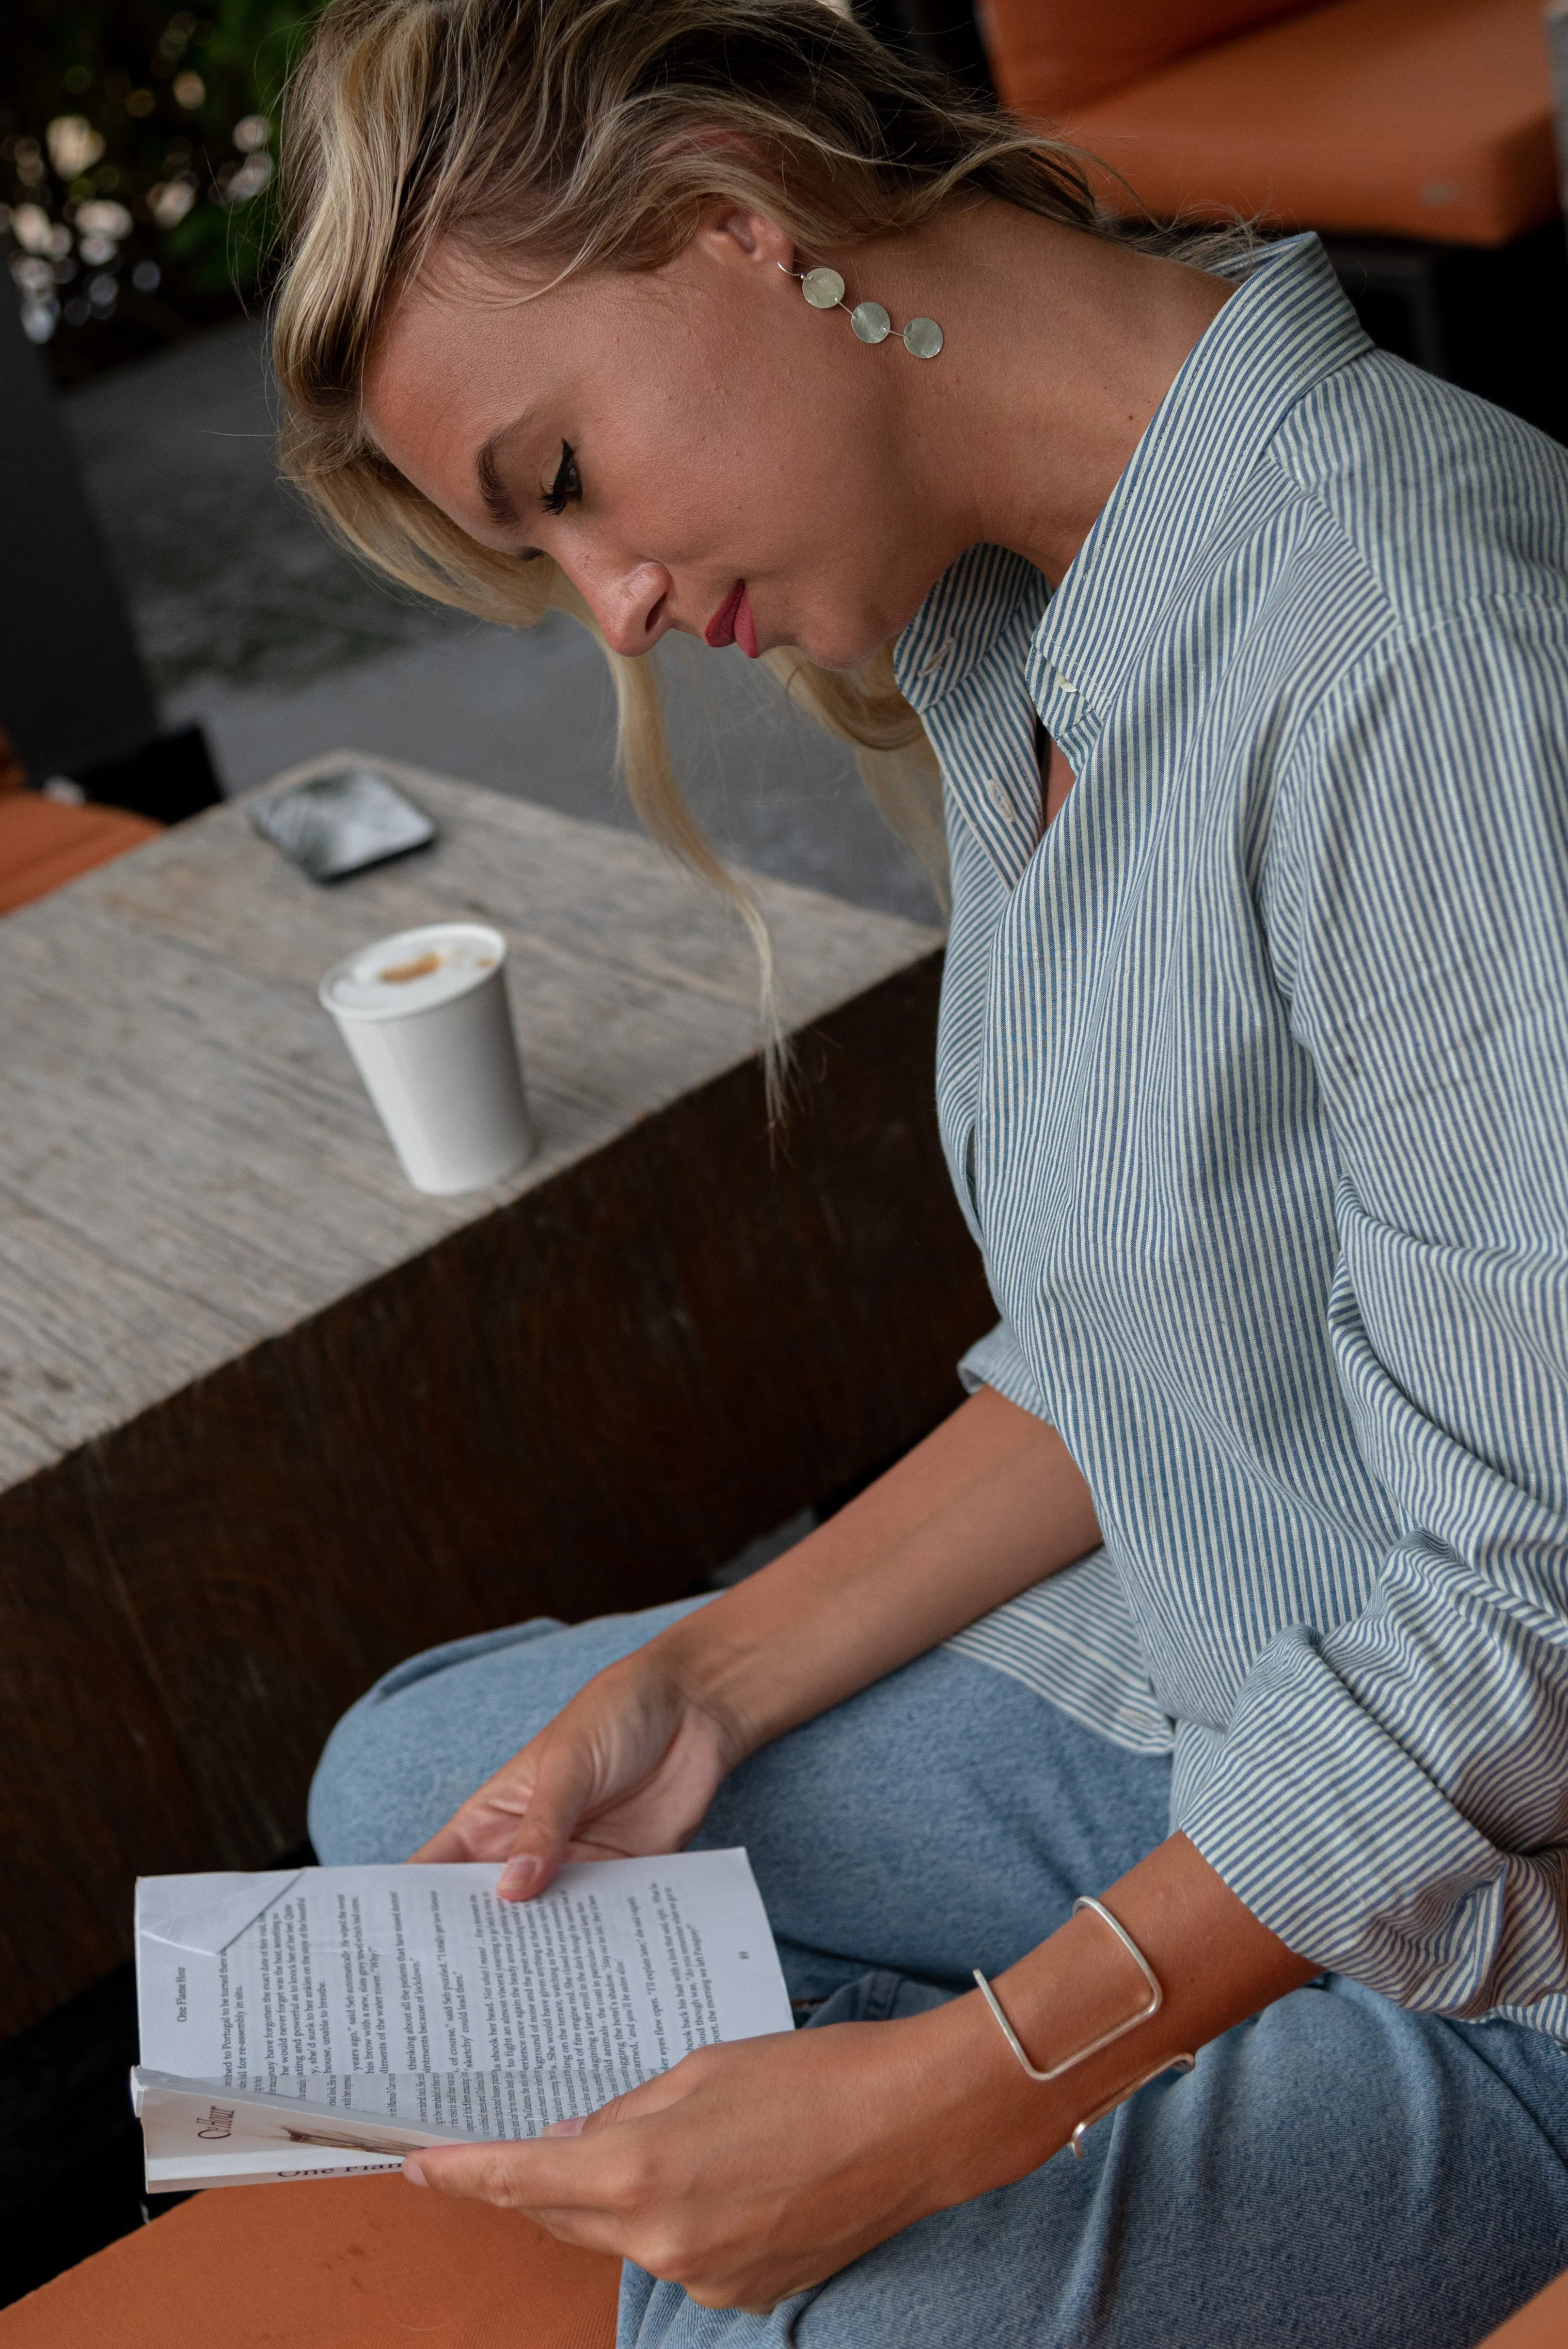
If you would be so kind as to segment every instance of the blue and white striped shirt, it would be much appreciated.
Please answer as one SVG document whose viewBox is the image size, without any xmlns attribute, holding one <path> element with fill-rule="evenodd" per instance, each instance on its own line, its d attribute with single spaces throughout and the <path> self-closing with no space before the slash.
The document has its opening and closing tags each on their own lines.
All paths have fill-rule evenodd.
<svg viewBox="0 0 1568 2349">
<path fill-rule="evenodd" d="M 1311 237 L 1268 252 L 1193 350 L 1057 594 L 1020 558 L 982 546 L 942 579 L 898 645 L 898 677 L 939 751 L 946 779 L 954 901 L 937 1070 L 943 1141 L 1004 1319 L 965 1368 L 1058 1427 L 1094 1492 L 1105 1549 L 975 1625 L 955 1641 L 1126 1745 L 1175 1754 L 1173 1818 L 1246 1904 L 1299 1953 L 1418 2009 L 1516 2017 L 1568 2038 L 1568 453 L 1507 417 L 1371 348 Z M 1078 778 L 1058 819 L 1043 833 L 1035 711 Z"/>
</svg>

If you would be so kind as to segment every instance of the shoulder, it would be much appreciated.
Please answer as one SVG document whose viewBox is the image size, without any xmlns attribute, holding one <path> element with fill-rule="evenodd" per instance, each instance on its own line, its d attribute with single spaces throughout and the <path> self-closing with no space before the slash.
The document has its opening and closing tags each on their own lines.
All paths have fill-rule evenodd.
<svg viewBox="0 0 1568 2349">
<path fill-rule="evenodd" d="M 1357 900 L 1367 910 L 1449 889 L 1467 901 L 1480 885 L 1491 835 L 1561 864 L 1568 767 L 1568 452 L 1517 419 L 1381 353 L 1371 353 L 1322 382 L 1294 410 L 1268 452 L 1277 489 L 1300 515 L 1274 640 L 1290 646 L 1292 725 L 1281 733 L 1268 846 L 1275 914 L 1293 898 L 1329 904 L 1346 919 L 1352 874 Z"/>
<path fill-rule="evenodd" d="M 1375 595 L 1393 637 L 1423 636 L 1489 600 L 1526 600 L 1568 609 L 1568 450 L 1512 416 L 1382 351 L 1369 351 L 1321 380 L 1291 409 L 1270 445 L 1266 470 L 1319 523 L 1319 534 Z"/>
<path fill-rule="evenodd" d="M 1505 1032 L 1548 1004 L 1568 1005 L 1568 608 L 1518 591 L 1457 599 L 1450 610 L 1389 631 L 1326 687 L 1281 780 L 1262 889 L 1271 954 L 1303 1040 L 1361 1062 L 1370 1031 L 1418 1034 L 1483 1061 Z"/>
</svg>

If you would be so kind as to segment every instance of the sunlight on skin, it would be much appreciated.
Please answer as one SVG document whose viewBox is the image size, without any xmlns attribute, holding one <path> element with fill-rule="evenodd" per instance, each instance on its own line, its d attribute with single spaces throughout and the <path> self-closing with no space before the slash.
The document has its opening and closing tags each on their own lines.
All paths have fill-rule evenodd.
<svg viewBox="0 0 1568 2349">
<path fill-rule="evenodd" d="M 1185 1837 L 1173 1836 L 1103 1896 L 1152 1964 L 1166 1996 L 1159 2016 L 1049 2087 L 1026 2078 L 976 1992 L 920 2017 L 703 2049 L 589 2119 L 573 2138 L 422 2152 L 407 2170 L 416 2182 L 523 2209 L 565 2239 L 632 2258 L 708 2305 L 764 2308 L 820 2279 L 918 2218 L 1023 2176 L 1064 2146 L 1077 2122 L 1178 2052 L 1191 2050 L 1309 1979 L 1318 1969 L 1294 1955 L 1236 1899 Z M 506 1862 L 502 1894 L 526 1898 L 547 1888 L 563 1860 L 678 1849 L 700 1821 L 719 1782 L 745 1754 L 927 1650 L 974 1618 L 1097 1547 L 1099 1536 L 1088 1487 L 1054 1430 L 985 1389 L 887 1475 L 791 1551 L 591 1682 L 546 1729 L 469 1800 L 416 1858 Z M 1057 2061 L 1137 2010 L 1144 1992 L 1130 1959 L 1099 1920 L 1081 1914 L 996 1981 L 1005 2009 L 1037 2064 Z"/>
</svg>

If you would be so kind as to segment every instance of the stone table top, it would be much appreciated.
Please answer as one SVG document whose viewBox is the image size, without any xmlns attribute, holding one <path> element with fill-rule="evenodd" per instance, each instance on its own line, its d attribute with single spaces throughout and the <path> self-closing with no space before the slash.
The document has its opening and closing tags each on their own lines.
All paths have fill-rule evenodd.
<svg viewBox="0 0 1568 2349">
<path fill-rule="evenodd" d="M 215 809 L 0 923 L 0 1491 L 10 1486 L 600 1149 L 639 1121 L 754 1055 L 758 1046 L 756 959 L 735 914 L 646 841 L 388 761 L 340 750 L 274 780 L 294 781 L 353 761 L 388 774 L 437 820 L 435 847 L 326 889 L 313 885 L 252 831 L 242 802 Z M 486 919 L 508 937 L 511 1004 L 540 1144 L 531 1164 L 499 1186 L 455 1197 L 425 1197 L 407 1187 L 315 986 L 327 967 L 356 947 L 424 921 Z M 791 885 L 754 880 L 775 944 L 781 1016 L 791 1032 L 934 950 L 939 933 Z"/>
</svg>

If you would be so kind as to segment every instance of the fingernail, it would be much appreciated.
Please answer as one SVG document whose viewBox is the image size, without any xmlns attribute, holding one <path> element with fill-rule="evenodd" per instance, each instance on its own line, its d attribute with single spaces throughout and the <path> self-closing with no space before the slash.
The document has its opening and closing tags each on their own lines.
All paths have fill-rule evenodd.
<svg viewBox="0 0 1568 2349">
<path fill-rule="evenodd" d="M 531 1893 L 541 1871 L 541 1862 L 531 1855 L 520 1855 L 509 1860 L 502 1871 L 498 1886 L 500 1897 L 511 1899 L 524 1899 Z"/>
<path fill-rule="evenodd" d="M 418 2187 L 426 2187 L 428 2182 L 416 2158 L 407 2157 L 403 2165 L 403 2174 L 407 2181 Z"/>
<path fill-rule="evenodd" d="M 582 2133 L 585 2126 L 585 2119 L 582 2117 L 569 2117 L 549 2125 L 542 2134 L 550 2137 L 574 2137 Z"/>
</svg>

